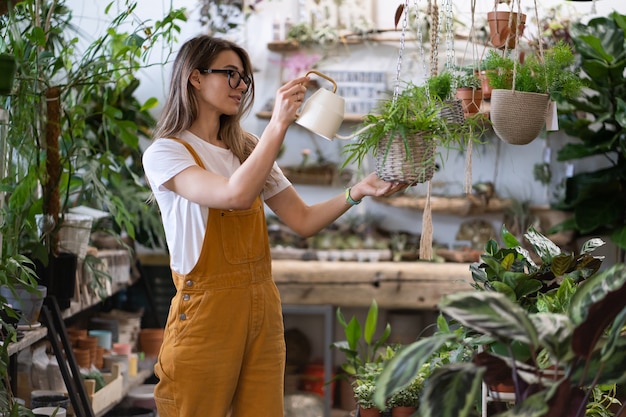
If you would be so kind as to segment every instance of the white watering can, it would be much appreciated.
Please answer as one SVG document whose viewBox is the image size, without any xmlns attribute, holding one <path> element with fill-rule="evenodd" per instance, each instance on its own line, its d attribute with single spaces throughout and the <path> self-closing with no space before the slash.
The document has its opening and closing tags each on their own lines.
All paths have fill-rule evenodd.
<svg viewBox="0 0 626 417">
<path fill-rule="evenodd" d="M 334 139 L 348 140 L 353 138 L 357 135 L 372 126 L 367 126 L 348 136 L 341 136 L 336 134 L 343 122 L 345 109 L 345 99 L 336 94 L 337 86 L 336 82 L 330 77 L 315 70 L 310 70 L 305 75 L 315 74 L 329 81 L 333 84 L 333 91 L 324 88 L 320 88 L 305 102 L 301 111 L 297 116 L 296 123 L 316 134 L 330 141 Z"/>
</svg>

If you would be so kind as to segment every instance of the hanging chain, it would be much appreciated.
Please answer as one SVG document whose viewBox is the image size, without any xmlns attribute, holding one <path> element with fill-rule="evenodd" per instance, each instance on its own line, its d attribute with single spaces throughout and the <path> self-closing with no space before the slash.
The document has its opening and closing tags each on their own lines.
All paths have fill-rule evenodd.
<svg viewBox="0 0 626 417">
<path fill-rule="evenodd" d="M 437 0 L 434 0 L 430 7 L 429 14 L 431 18 L 430 36 L 431 44 L 430 74 L 435 76 L 438 72 L 438 54 L 440 35 L 440 26 L 439 9 L 437 5 Z"/>
<path fill-rule="evenodd" d="M 453 28 L 453 17 L 452 0 L 444 0 L 445 27 L 446 29 L 446 69 L 451 70 L 454 68 L 455 62 L 454 33 Z"/>
<path fill-rule="evenodd" d="M 401 36 L 400 41 L 400 46 L 397 64 L 395 82 L 393 94 L 392 103 L 395 103 L 399 94 L 400 80 L 401 71 L 403 56 L 405 45 L 406 32 L 408 23 L 409 7 L 409 0 L 405 0 L 404 7 L 403 15 Z"/>
<path fill-rule="evenodd" d="M 423 34 L 420 14 L 418 0 L 414 0 L 414 5 L 416 12 L 417 37 L 419 52 L 422 63 L 423 69 L 424 74 L 428 74 L 427 69 L 423 41 Z"/>
</svg>

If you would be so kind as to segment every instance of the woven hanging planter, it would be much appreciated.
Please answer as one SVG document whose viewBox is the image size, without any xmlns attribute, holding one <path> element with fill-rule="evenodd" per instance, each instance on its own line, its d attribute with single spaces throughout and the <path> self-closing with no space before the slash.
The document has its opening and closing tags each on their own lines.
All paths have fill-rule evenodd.
<svg viewBox="0 0 626 417">
<path fill-rule="evenodd" d="M 439 112 L 439 117 L 444 119 L 450 123 L 460 125 L 464 124 L 465 118 L 463 109 L 462 100 L 458 99 L 448 100 L 444 101 L 440 111 Z"/>
<path fill-rule="evenodd" d="M 408 137 L 409 141 L 405 144 L 401 136 L 397 135 L 390 139 L 387 138 L 379 143 L 376 153 L 376 171 L 379 177 L 385 181 L 409 184 L 423 183 L 429 181 L 433 177 L 435 169 L 435 147 L 434 143 L 423 139 L 421 134 L 417 134 L 412 137 Z"/>
<path fill-rule="evenodd" d="M 549 95 L 545 94 L 525 92 L 501 89 L 493 89 L 491 97 L 491 105 L 490 114 L 492 125 L 497 136 L 505 142 L 510 144 L 519 145 L 524 145 L 529 143 L 538 137 L 542 129 L 545 124 L 549 102 Z"/>
</svg>

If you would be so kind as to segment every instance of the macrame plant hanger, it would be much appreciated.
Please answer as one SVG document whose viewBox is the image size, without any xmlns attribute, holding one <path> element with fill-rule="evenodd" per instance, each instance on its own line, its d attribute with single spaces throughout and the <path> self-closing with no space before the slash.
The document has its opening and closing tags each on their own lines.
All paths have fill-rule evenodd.
<svg viewBox="0 0 626 417">
<path fill-rule="evenodd" d="M 427 192 L 426 201 L 422 218 L 422 230 L 420 238 L 419 253 L 419 258 L 423 260 L 432 260 L 432 212 L 430 202 L 431 191 L 432 187 L 430 178 L 427 182 Z M 399 94 L 401 72 L 403 56 L 405 48 L 406 33 L 408 24 L 409 11 L 409 0 L 405 0 L 404 5 L 400 43 L 400 47 L 398 57 L 395 82 L 392 100 L 395 102 Z M 420 22 L 418 0 L 414 0 L 416 16 L 418 45 L 422 57 L 424 57 L 423 42 L 423 37 Z M 429 83 L 425 82 L 426 96 L 429 101 L 430 97 L 428 84 Z M 431 38 L 431 42 L 436 42 L 436 39 Z M 422 59 L 425 70 L 425 59 Z M 431 56 L 431 61 L 437 58 Z"/>
</svg>

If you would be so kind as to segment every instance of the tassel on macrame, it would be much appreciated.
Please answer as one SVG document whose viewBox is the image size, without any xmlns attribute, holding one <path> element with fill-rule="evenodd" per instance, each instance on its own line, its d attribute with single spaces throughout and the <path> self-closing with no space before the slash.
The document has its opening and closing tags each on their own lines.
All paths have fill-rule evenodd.
<svg viewBox="0 0 626 417">
<path fill-rule="evenodd" d="M 465 177 L 464 191 L 467 195 L 472 193 L 472 159 L 473 147 L 472 142 L 473 141 L 469 140 L 466 152 Z"/>
<path fill-rule="evenodd" d="M 431 181 L 428 181 L 427 194 L 422 220 L 422 231 L 420 239 L 419 254 L 419 260 L 433 260 L 432 247 L 432 236 L 433 232 L 432 225 L 432 216 L 430 200 L 431 200 Z"/>
</svg>

